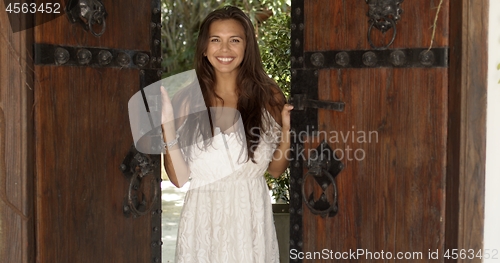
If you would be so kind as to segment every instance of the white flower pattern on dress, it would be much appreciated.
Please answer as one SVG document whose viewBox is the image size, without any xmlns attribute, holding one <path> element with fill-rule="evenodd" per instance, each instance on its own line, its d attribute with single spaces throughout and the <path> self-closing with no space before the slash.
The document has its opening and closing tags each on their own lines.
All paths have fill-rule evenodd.
<svg viewBox="0 0 500 263">
<path fill-rule="evenodd" d="M 264 121 L 266 129 L 254 154 L 255 162 L 249 161 L 238 165 L 233 173 L 217 178 L 223 165 L 213 160 L 226 161 L 228 157 L 224 145 L 214 137 L 213 144 L 217 151 L 206 151 L 189 162 L 191 173 L 190 189 L 187 193 L 180 219 L 176 251 L 176 262 L 183 263 L 279 263 L 279 252 L 270 197 L 264 175 L 279 141 L 280 125 L 265 111 Z M 230 150 L 241 148 L 235 134 L 221 134 L 227 141 L 231 155 L 236 160 L 239 154 L 239 150 Z"/>
</svg>

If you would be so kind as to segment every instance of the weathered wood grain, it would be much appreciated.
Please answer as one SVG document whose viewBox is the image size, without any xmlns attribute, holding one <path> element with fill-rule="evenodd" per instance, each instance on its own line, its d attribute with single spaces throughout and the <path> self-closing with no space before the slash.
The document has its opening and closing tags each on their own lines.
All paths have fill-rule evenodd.
<svg viewBox="0 0 500 263">
<path fill-rule="evenodd" d="M 6 12 L 0 11 L 0 18 L 0 258 L 2 262 L 14 262 L 25 263 L 34 262 L 34 229 L 33 206 L 33 170 L 34 166 L 33 155 L 33 82 L 34 75 L 32 57 L 33 30 L 28 30 L 12 33 L 9 20 Z M 27 23 L 19 20 L 13 23 Z"/>
<path fill-rule="evenodd" d="M 150 261 L 151 215 L 135 219 L 123 216 L 123 207 L 128 181 L 118 168 L 130 147 L 132 138 L 129 126 L 127 102 L 136 91 L 139 84 L 137 70 L 102 69 L 78 67 L 35 66 L 40 81 L 34 94 L 37 102 L 35 107 L 37 191 L 37 254 L 39 262 L 146 262 Z"/>
<path fill-rule="evenodd" d="M 448 68 L 377 68 L 373 69 L 324 69 L 319 72 L 319 100 L 343 101 L 347 104 L 344 112 L 319 110 L 319 131 L 334 132 L 345 135 L 349 132 L 351 136 L 345 141 L 340 137 L 336 140 L 329 138 L 331 147 L 344 153 L 344 169 L 337 178 L 339 193 L 339 214 L 332 218 L 323 218 L 313 215 L 304 207 L 304 251 L 317 251 L 324 248 L 339 252 L 360 249 L 373 252 L 392 252 L 393 259 L 380 259 L 375 262 L 398 262 L 396 252 L 420 252 L 421 259 L 412 258 L 411 262 L 429 262 L 428 252 L 445 249 L 446 211 L 446 198 L 453 198 L 446 194 L 447 167 L 448 111 L 449 75 Z M 366 1 L 305 1 L 305 51 L 370 49 L 366 35 L 369 26 Z M 405 10 L 397 26 L 397 36 L 391 48 L 421 48 L 430 46 L 432 26 L 439 1 L 405 1 L 401 6 Z M 433 47 L 449 47 L 449 1 L 444 1 L 437 22 L 437 31 Z M 372 133 L 378 136 L 360 141 L 358 135 Z M 344 260 L 348 262 L 372 262 L 376 260 L 362 257 L 358 260 Z M 374 42 L 384 42 L 379 31 L 374 31 Z M 315 259 L 303 262 L 330 262 Z M 309 138 L 318 142 L 318 138 Z M 316 191 L 322 192 L 316 185 Z M 313 143 L 308 148 L 317 146 Z"/>
<path fill-rule="evenodd" d="M 476 1 L 466 0 L 453 1 L 450 12 L 450 45 L 454 48 L 450 49 L 449 124 L 447 171 L 447 195 L 454 198 L 447 198 L 447 204 L 446 218 L 455 220 L 447 220 L 445 249 L 472 249 L 476 252 L 483 248 L 483 237 L 484 225 L 486 137 L 487 68 L 488 10 L 489 2 L 485 0 Z M 481 258 L 469 259 L 448 260 L 447 262 L 482 262 Z"/>
<path fill-rule="evenodd" d="M 36 65 L 35 107 L 36 183 L 36 232 L 37 263 L 66 262 L 151 262 L 152 228 L 150 214 L 137 218 L 125 217 L 123 211 L 129 180 L 121 172 L 120 165 L 127 154 L 133 142 L 128 117 L 128 100 L 140 89 L 139 69 Z M 79 26 L 71 24 L 65 15 L 35 28 L 35 42 L 65 46 L 96 47 L 130 50 L 149 51 L 151 47 L 150 24 L 152 11 L 150 2 L 132 0 L 128 1 L 104 1 L 108 14 L 106 32 L 100 37 L 96 37 Z"/>
</svg>

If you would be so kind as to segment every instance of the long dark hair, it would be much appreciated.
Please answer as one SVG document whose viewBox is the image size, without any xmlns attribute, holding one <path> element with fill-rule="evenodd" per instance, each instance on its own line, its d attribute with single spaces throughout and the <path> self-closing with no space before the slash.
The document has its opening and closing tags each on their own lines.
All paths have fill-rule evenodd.
<svg viewBox="0 0 500 263">
<path fill-rule="evenodd" d="M 209 32 L 211 24 L 215 21 L 233 19 L 240 23 L 244 29 L 246 41 L 245 54 L 240 66 L 237 78 L 237 91 L 238 97 L 237 110 L 241 113 L 241 117 L 243 121 L 248 157 L 254 161 L 254 152 L 260 141 L 260 137 L 265 126 L 263 122 L 264 110 L 268 111 L 274 116 L 279 116 L 281 109 L 284 105 L 285 99 L 283 94 L 274 81 L 264 71 L 255 33 L 253 25 L 248 16 L 239 8 L 232 6 L 226 6 L 210 13 L 203 21 L 200 27 L 196 48 L 194 65 L 199 83 L 206 105 L 208 109 L 213 106 L 213 102 L 217 99 L 224 100 L 215 93 L 215 72 L 207 57 L 203 55 L 207 49 L 209 38 Z M 210 120 L 210 127 L 199 127 L 203 134 L 213 134 L 213 126 Z"/>
</svg>

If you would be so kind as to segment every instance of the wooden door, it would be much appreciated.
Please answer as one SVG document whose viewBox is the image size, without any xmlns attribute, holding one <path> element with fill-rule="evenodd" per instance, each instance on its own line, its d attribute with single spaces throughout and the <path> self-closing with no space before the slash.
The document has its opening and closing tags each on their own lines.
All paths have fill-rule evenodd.
<svg viewBox="0 0 500 263">
<path fill-rule="evenodd" d="M 295 159 L 291 164 L 291 230 L 290 262 L 331 262 L 335 260 L 350 262 L 431 262 L 457 261 L 451 249 L 479 252 L 482 247 L 482 219 L 484 200 L 484 140 L 472 134 L 467 135 L 468 125 L 457 113 L 467 114 L 466 93 L 483 94 L 485 85 L 467 89 L 465 84 L 456 80 L 468 75 L 484 85 L 483 74 L 468 73 L 472 66 L 463 63 L 470 55 L 461 50 L 472 50 L 466 32 L 473 22 L 464 10 L 473 5 L 466 1 L 436 1 L 432 0 L 406 1 L 324 0 L 312 1 L 292 0 L 292 98 L 296 107 L 292 114 L 292 126 L 296 134 L 294 146 Z M 370 5 L 376 6 L 378 2 L 404 2 L 397 5 L 384 6 L 379 10 L 405 10 L 386 18 L 378 18 L 373 22 L 369 22 Z M 323 162 L 322 173 L 318 174 L 316 168 L 321 165 L 313 155 L 324 152 L 330 154 L 330 163 Z M 386 26 L 392 27 L 384 33 L 376 27 L 376 22 L 387 22 Z M 477 150 L 467 150 L 463 138 L 477 146 Z M 466 181 L 474 194 L 466 197 Z M 462 261 L 481 262 L 475 256 Z M 468 34 L 480 37 L 476 42 L 485 37 L 476 32 Z M 474 151 L 471 155 L 464 158 L 466 151 Z M 477 217 L 468 217 L 472 211 Z M 451 78 L 450 69 L 456 74 Z"/>
<path fill-rule="evenodd" d="M 128 100 L 143 87 L 160 78 L 160 16 L 159 1 L 112 0 L 103 2 L 107 15 L 101 22 L 85 30 L 81 23 L 72 23 L 67 14 L 34 28 L 35 70 L 34 102 L 35 160 L 36 262 L 44 263 L 63 262 L 161 262 L 161 234 L 159 200 L 159 164 L 145 177 L 154 176 L 154 185 L 132 178 L 135 153 L 129 154 L 133 142 L 128 117 Z M 61 1 L 63 13 L 67 3 L 79 1 Z M 128 201 L 130 192 L 134 207 L 130 207 Z M 142 156 L 157 161 L 157 156 Z M 147 212 L 142 215 L 131 208 Z M 74 15 L 76 22 L 80 18 Z"/>
</svg>

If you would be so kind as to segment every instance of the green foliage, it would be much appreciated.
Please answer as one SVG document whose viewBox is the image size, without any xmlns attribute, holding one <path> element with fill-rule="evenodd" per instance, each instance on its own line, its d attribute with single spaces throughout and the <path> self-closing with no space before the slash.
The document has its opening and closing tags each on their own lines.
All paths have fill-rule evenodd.
<svg viewBox="0 0 500 263">
<path fill-rule="evenodd" d="M 226 5 L 233 5 L 238 7 L 248 14 L 256 29 L 261 54 L 265 70 L 276 82 L 288 98 L 291 78 L 290 73 L 290 0 L 229 0 L 225 1 L 215 0 L 202 1 L 198 0 L 187 1 L 183 0 L 161 0 L 162 16 L 162 52 L 163 56 L 162 67 L 164 73 L 162 77 L 168 77 L 194 68 L 193 61 L 198 30 L 203 19 L 213 10 Z M 269 174 L 266 174 L 266 180 L 272 191 L 274 198 L 288 203 L 289 199 L 288 187 L 289 183 L 289 170 L 287 169 L 284 174 L 277 179 L 272 178 Z M 272 15 L 263 22 L 258 21 L 263 14 L 267 14 L 272 10 Z"/>
<path fill-rule="evenodd" d="M 284 92 L 287 97 L 288 97 L 290 90 L 291 75 L 290 74 L 290 25 L 291 19 L 289 13 L 283 12 L 272 16 L 261 25 L 260 30 L 259 43 L 261 55 L 265 70 L 277 83 Z"/>
<path fill-rule="evenodd" d="M 286 12 L 276 13 L 267 20 L 263 22 L 259 29 L 259 44 L 262 60 L 266 71 L 276 82 L 288 99 L 291 85 L 290 62 L 290 26 L 291 18 L 287 7 Z M 290 176 L 288 168 L 283 175 L 276 179 L 271 176 L 270 174 L 266 173 L 266 180 L 272 191 L 273 196 L 276 201 L 289 203 L 289 180 Z"/>
<path fill-rule="evenodd" d="M 164 73 L 162 77 L 167 77 L 182 72 L 193 69 L 193 65 L 196 41 L 199 28 L 203 19 L 213 10 L 226 5 L 233 5 L 239 7 L 248 14 L 255 25 L 258 26 L 257 16 L 264 10 L 270 10 L 277 14 L 283 13 L 289 8 L 286 0 L 228 0 L 224 1 L 218 0 L 210 0 L 206 1 L 196 0 L 189 1 L 181 0 L 161 0 L 162 16 L 162 52 L 163 56 L 162 67 Z"/>
</svg>

